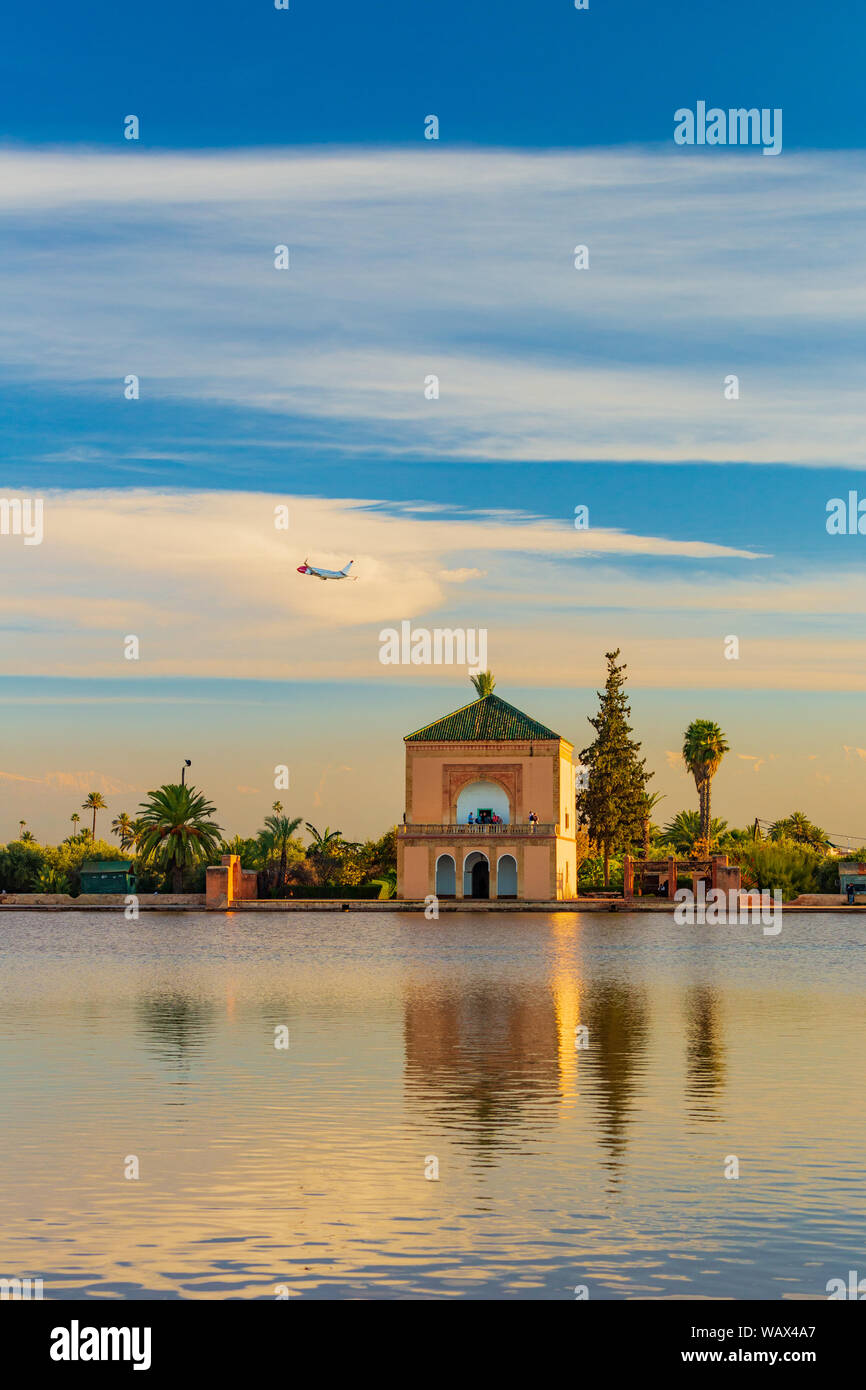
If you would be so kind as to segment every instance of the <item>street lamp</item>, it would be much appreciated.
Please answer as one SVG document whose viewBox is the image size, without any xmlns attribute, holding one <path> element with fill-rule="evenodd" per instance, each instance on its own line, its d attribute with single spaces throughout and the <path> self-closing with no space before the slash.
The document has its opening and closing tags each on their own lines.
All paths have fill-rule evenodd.
<svg viewBox="0 0 866 1390">
<path fill-rule="evenodd" d="M 184 786 L 185 784 L 185 774 L 186 768 L 191 767 L 191 760 L 185 758 L 182 768 L 181 781 L 181 785 Z"/>
</svg>

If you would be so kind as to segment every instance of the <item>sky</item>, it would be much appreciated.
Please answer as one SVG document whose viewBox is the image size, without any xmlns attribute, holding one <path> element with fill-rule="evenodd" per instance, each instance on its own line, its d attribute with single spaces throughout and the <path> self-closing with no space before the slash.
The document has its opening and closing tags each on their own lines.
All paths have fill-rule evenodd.
<svg viewBox="0 0 866 1390">
<path fill-rule="evenodd" d="M 273 767 L 290 766 L 286 811 L 359 838 L 380 834 L 403 815 L 403 735 L 471 698 L 465 667 L 382 666 L 380 633 L 390 626 L 484 628 L 498 693 L 584 747 L 608 649 L 619 646 L 628 664 L 634 721 L 668 817 L 696 800 L 677 753 L 691 718 L 717 719 L 732 746 L 714 785 L 714 809 L 736 825 L 802 810 L 832 832 L 866 840 L 863 618 L 865 535 L 827 533 L 828 504 L 866 499 L 861 439 L 866 169 L 858 96 L 864 20 L 857 7 L 735 3 L 718 10 L 625 3 L 421 6 L 157 4 L 141 11 L 95 3 L 82 14 L 55 2 L 16 16 L 3 47 L 0 143 L 0 501 L 43 499 L 42 544 L 0 533 L 0 842 L 25 818 L 38 839 L 58 839 L 89 789 L 128 813 L 187 756 L 228 833 L 253 833 L 274 800 Z M 783 111 L 783 150 L 675 145 L 674 112 L 697 103 Z M 296 572 L 305 559 L 336 569 L 352 558 L 358 582 L 323 585 Z M 139 140 L 123 138 L 127 116 L 138 116 Z M 275 269 L 276 247 L 288 247 L 289 269 Z"/>
</svg>

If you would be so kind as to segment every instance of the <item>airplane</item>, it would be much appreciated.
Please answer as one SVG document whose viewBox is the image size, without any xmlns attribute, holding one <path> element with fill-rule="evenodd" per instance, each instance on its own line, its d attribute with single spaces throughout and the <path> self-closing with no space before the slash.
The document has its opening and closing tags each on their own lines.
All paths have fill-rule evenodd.
<svg viewBox="0 0 866 1390">
<path fill-rule="evenodd" d="M 299 573 L 308 575 L 312 575 L 322 580 L 326 580 L 330 579 L 337 580 L 348 578 L 357 580 L 357 576 L 350 576 L 348 572 L 354 562 L 350 560 L 345 567 L 339 571 L 333 571 L 310 565 L 306 559 L 302 566 L 297 567 Z"/>
</svg>

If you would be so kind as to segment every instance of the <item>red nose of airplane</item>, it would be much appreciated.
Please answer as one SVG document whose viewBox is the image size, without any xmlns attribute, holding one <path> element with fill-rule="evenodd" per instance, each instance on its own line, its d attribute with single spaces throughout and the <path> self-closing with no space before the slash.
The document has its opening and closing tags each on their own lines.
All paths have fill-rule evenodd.
<svg viewBox="0 0 866 1390">
<path fill-rule="evenodd" d="M 304 574 L 308 572 L 306 564 L 301 566 L 297 567 L 298 572 Z"/>
</svg>

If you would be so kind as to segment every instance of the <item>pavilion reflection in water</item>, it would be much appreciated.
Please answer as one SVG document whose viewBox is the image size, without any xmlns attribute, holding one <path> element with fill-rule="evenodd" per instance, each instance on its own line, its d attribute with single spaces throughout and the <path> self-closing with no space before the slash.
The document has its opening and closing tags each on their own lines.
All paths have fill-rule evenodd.
<svg viewBox="0 0 866 1390">
<path fill-rule="evenodd" d="M 593 1125 L 606 1165 L 615 1176 L 625 1164 L 630 1126 L 639 1116 L 649 1062 L 650 1020 L 646 990 L 615 978 L 582 985 L 575 973 L 555 971 L 547 989 L 531 988 L 524 983 L 479 983 L 473 988 L 441 976 L 413 982 L 407 989 L 404 1008 L 405 1080 L 408 1102 L 423 1109 L 429 1120 L 457 1133 L 457 1141 L 469 1144 L 482 1156 L 493 1157 L 498 1149 L 516 1148 L 559 1121 L 568 1111 L 583 1108 Z M 724 1053 L 712 990 L 698 986 L 686 996 L 685 1102 L 692 1119 L 715 1120 L 725 1078 Z M 589 1047 L 575 1048 L 577 1027 L 588 1029 Z"/>
<path fill-rule="evenodd" d="M 453 990 L 443 978 L 410 985 L 406 995 L 404 1018 L 406 1087 L 410 1099 L 447 1128 L 454 1128 L 480 1152 L 513 1145 L 531 1137 L 532 1130 L 553 1125 L 564 1108 L 576 1106 L 582 1090 L 598 1122 L 598 1137 L 615 1161 L 624 1152 L 626 1128 L 636 1102 L 648 1032 L 645 1003 L 641 992 L 625 986 L 591 987 L 583 993 L 575 975 L 555 974 L 548 989 L 488 983 Z M 589 1028 L 590 1046 L 584 1050 L 575 1046 L 577 1027 L 582 1024 Z"/>
</svg>

